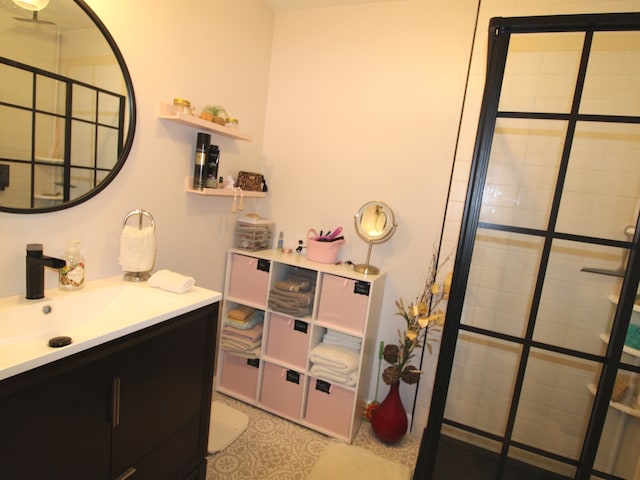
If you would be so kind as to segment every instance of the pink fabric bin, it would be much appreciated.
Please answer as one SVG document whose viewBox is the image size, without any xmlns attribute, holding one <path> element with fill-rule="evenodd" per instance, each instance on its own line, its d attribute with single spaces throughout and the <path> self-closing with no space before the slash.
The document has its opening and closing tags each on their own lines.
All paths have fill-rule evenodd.
<svg viewBox="0 0 640 480">
<path fill-rule="evenodd" d="M 284 416 L 296 419 L 300 419 L 300 413 L 305 376 L 302 374 L 274 364 L 264 362 L 262 388 L 260 401 L 262 405 Z M 298 383 L 293 382 L 291 377 L 297 377 Z"/>
<path fill-rule="evenodd" d="M 307 365 L 307 353 L 311 326 L 306 322 L 274 313 L 271 313 L 268 333 L 268 337 L 266 341 L 266 355 L 271 358 L 290 364 L 301 370 L 305 370 Z"/>
<path fill-rule="evenodd" d="M 221 386 L 253 401 L 256 400 L 259 371 L 259 367 L 248 363 L 248 359 L 244 358 L 225 352 L 223 355 L 223 363 L 220 384 Z"/>
<path fill-rule="evenodd" d="M 269 284 L 269 272 L 259 269 L 259 266 L 264 265 L 259 259 L 243 255 L 233 254 L 231 260 L 231 266 L 229 286 L 229 295 L 235 299 L 242 300 L 265 308 Z"/>
<path fill-rule="evenodd" d="M 354 280 L 334 275 L 325 274 L 322 278 L 318 314 L 318 321 L 331 325 L 358 333 L 363 333 L 365 321 L 367 314 L 368 300 L 368 296 L 360 293 L 356 293 L 356 281 Z"/>
<path fill-rule="evenodd" d="M 306 257 L 308 260 L 320 263 L 335 263 L 339 254 L 341 246 L 344 244 L 344 240 L 340 240 L 332 242 L 322 242 L 307 238 L 307 244 Z"/>
<path fill-rule="evenodd" d="M 318 379 L 311 377 L 310 380 L 305 417 L 306 421 L 320 428 L 344 437 L 348 437 L 350 432 L 351 422 L 354 406 L 355 392 L 347 389 L 336 384 L 331 384 L 328 392 L 323 388 L 318 389 L 317 386 Z M 327 382 L 323 384 L 326 386 Z"/>
</svg>

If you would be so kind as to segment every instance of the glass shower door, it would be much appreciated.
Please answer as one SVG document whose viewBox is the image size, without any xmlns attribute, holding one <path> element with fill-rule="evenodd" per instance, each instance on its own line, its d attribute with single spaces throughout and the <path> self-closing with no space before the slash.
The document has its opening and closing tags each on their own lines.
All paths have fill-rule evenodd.
<svg viewBox="0 0 640 480">
<path fill-rule="evenodd" d="M 453 479 L 602 478 L 635 478 L 640 444 L 640 407 L 638 382 L 640 347 L 640 307 L 634 305 L 640 268 L 636 252 L 640 189 L 640 34 L 637 15 L 632 14 L 635 27 L 608 16 L 493 19 L 488 77 L 457 256 L 453 282 L 431 408 L 415 478 Z"/>
</svg>

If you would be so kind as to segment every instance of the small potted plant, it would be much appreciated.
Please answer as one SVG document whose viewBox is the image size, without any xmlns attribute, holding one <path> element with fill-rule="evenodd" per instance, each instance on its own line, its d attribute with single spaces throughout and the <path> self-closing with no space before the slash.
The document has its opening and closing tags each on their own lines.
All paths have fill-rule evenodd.
<svg viewBox="0 0 640 480">
<path fill-rule="evenodd" d="M 203 108 L 201 113 L 200 118 L 216 123 L 222 126 L 225 126 L 225 118 L 228 114 L 223 106 L 217 105 L 208 105 Z M 225 116 L 221 116 L 222 113 Z"/>
</svg>

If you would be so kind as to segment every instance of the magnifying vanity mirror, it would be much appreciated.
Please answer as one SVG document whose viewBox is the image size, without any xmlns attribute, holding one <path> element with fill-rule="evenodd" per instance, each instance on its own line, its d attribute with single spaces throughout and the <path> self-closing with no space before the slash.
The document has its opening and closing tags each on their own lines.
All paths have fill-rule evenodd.
<svg viewBox="0 0 640 480">
<path fill-rule="evenodd" d="M 373 244 L 383 243 L 390 239 L 397 227 L 392 209 L 384 203 L 379 201 L 371 201 L 366 203 L 359 209 L 354 218 L 355 226 L 356 231 L 359 237 L 369 244 L 368 251 L 365 264 L 357 264 L 353 267 L 356 272 L 367 274 L 377 274 L 381 271 L 377 267 L 370 265 L 370 258 Z"/>
<path fill-rule="evenodd" d="M 99 18 L 82 0 L 28 1 L 0 0 L 0 132 L 0 211 L 15 213 L 41 213 L 69 208 L 91 198 L 106 187 L 115 177 L 125 162 L 133 141 L 136 111 L 132 82 L 122 55 L 113 39 Z"/>
</svg>

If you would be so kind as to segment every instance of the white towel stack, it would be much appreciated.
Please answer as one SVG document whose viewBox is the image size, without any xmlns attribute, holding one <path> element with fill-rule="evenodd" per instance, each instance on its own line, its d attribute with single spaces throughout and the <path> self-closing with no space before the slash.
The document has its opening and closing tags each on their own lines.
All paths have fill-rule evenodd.
<svg viewBox="0 0 640 480">
<path fill-rule="evenodd" d="M 336 345 L 345 347 L 357 352 L 361 351 L 362 339 L 354 336 L 332 330 L 328 330 L 323 337 L 323 343 L 332 345 Z"/>
<path fill-rule="evenodd" d="M 357 381 L 359 359 L 360 353 L 354 349 L 339 345 L 334 345 L 321 342 L 311 350 L 309 358 L 312 363 L 310 374 L 326 380 L 348 386 L 355 386 Z"/>
<path fill-rule="evenodd" d="M 125 225 L 121 233 L 120 240 L 120 248 L 119 263 L 124 272 L 148 272 L 152 270 L 155 261 L 156 247 L 155 229 L 151 226 L 145 227 L 141 229 L 130 225 Z"/>
</svg>

